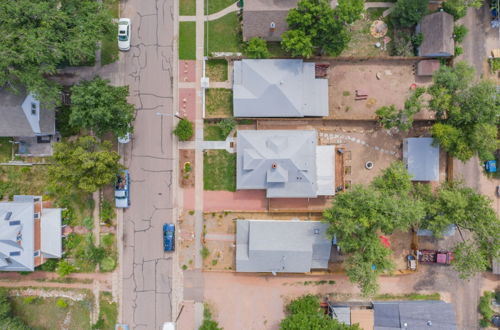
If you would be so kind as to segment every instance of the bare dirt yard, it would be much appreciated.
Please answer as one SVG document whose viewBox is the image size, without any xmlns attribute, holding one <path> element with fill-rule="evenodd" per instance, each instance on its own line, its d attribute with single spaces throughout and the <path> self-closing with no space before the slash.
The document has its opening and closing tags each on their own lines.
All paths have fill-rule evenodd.
<svg viewBox="0 0 500 330">
<path fill-rule="evenodd" d="M 330 61 L 329 78 L 329 99 L 330 117 L 337 119 L 356 120 L 372 120 L 376 119 L 375 111 L 382 106 L 388 106 L 392 104 L 399 108 L 403 107 L 405 101 L 410 94 L 412 86 L 423 87 L 431 84 L 431 79 L 416 77 L 415 70 L 416 60 L 396 60 L 388 59 L 386 60 Z M 415 119 L 432 119 L 432 113 L 423 111 L 416 115 Z M 366 97 L 357 97 L 356 90 L 361 95 L 366 95 Z"/>
</svg>

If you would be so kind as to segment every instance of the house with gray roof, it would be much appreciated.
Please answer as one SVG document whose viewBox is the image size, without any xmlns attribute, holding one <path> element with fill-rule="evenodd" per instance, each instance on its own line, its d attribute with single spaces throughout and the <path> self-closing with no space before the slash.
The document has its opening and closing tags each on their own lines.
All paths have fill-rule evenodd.
<svg viewBox="0 0 500 330">
<path fill-rule="evenodd" d="M 235 117 L 299 117 L 328 116 L 329 112 L 328 101 L 328 80 L 323 78 L 316 78 L 315 63 L 311 62 L 304 62 L 300 59 L 267 59 L 259 60 L 245 59 L 234 62 L 233 79 L 233 109 Z"/>
<path fill-rule="evenodd" d="M 409 173 L 412 175 L 412 181 L 439 181 L 439 147 L 433 145 L 434 141 L 432 138 L 408 138 L 403 140 L 403 160 Z"/>
<path fill-rule="evenodd" d="M 239 130 L 237 137 L 237 189 L 265 189 L 267 198 L 313 198 L 323 195 L 331 196 L 335 194 L 335 157 L 334 146 L 317 146 L 317 134 L 315 130 Z"/>
<path fill-rule="evenodd" d="M 298 0 L 246 0 L 244 4 L 243 15 L 243 40 L 246 41 L 254 37 L 260 37 L 268 41 L 281 41 L 281 35 L 289 28 L 286 20 L 289 10 L 297 7 Z"/>
<path fill-rule="evenodd" d="M 401 329 L 410 330 L 457 330 L 456 320 L 456 316 L 454 308 L 452 304 L 441 301 L 391 301 L 389 302 L 373 302 L 374 314 L 374 330 L 397 330 Z"/>
<path fill-rule="evenodd" d="M 62 254 L 62 239 L 61 214 L 62 210 L 59 208 L 44 208 L 41 196 L 31 196 L 22 195 L 14 196 L 14 201 L 4 202 L 0 202 L 0 271 L 33 271 L 35 267 L 44 263 L 47 259 L 54 258 L 61 258 Z"/>
<path fill-rule="evenodd" d="M 279 220 L 237 220 L 236 225 L 236 272 L 270 272 L 274 274 L 279 273 L 300 273 L 309 272 L 313 269 L 327 269 L 332 245 L 326 233 L 328 224 L 317 221 Z"/>
<path fill-rule="evenodd" d="M 454 24 L 454 20 L 452 15 L 443 11 L 439 11 L 428 15 L 423 18 L 417 27 L 417 32 L 421 32 L 423 36 L 423 40 L 418 50 L 419 56 L 426 57 L 450 57 L 454 56 L 455 50 L 455 46 L 453 36 Z"/>
</svg>

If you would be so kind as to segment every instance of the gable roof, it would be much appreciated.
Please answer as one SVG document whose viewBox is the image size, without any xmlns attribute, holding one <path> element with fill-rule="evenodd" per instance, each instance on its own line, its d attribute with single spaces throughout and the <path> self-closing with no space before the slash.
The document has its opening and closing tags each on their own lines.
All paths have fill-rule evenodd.
<svg viewBox="0 0 500 330">
<path fill-rule="evenodd" d="M 454 48 L 455 48 L 453 36 L 454 22 L 453 16 L 443 11 L 433 13 L 424 17 L 420 23 L 420 30 L 423 35 L 423 41 L 419 48 L 419 56 L 434 57 L 450 57 L 454 55 Z"/>
<path fill-rule="evenodd" d="M 315 64 L 310 62 L 305 63 L 301 60 L 289 59 L 269 60 L 243 60 L 234 62 L 233 79 L 233 105 L 235 117 L 289 117 L 328 116 L 328 79 L 315 79 Z"/>
<path fill-rule="evenodd" d="M 299 273 L 308 272 L 312 269 L 321 269 L 328 268 L 331 248 L 331 240 L 326 237 L 327 224 L 318 221 L 278 220 L 238 220 L 236 225 L 237 229 L 236 236 L 236 272 L 295 272 Z"/>
<path fill-rule="evenodd" d="M 0 88 L 0 136 L 17 137 L 31 137 L 41 135 L 51 135 L 55 134 L 55 110 L 46 108 L 30 94 L 23 92 L 16 94 L 4 88 Z M 36 114 L 32 115 L 31 110 L 32 102 L 36 108 Z"/>
<path fill-rule="evenodd" d="M 396 301 L 394 302 L 373 302 L 374 314 L 374 330 L 394 330 L 398 329 L 415 330 L 426 330 L 430 329 L 437 330 L 456 330 L 456 317 L 453 305 L 442 301 Z"/>
<path fill-rule="evenodd" d="M 267 198 L 286 197 L 316 197 L 318 189 L 316 178 L 316 147 L 317 139 L 315 130 L 240 130 L 237 137 L 237 189 L 267 189 Z"/>
<path fill-rule="evenodd" d="M 245 41 L 253 37 L 261 37 L 268 41 L 280 41 L 282 33 L 286 31 L 288 27 L 286 20 L 289 10 L 297 6 L 298 0 L 247 0 L 245 3 L 243 13 L 243 38 Z M 274 29 L 271 29 L 271 23 L 275 24 Z"/>
<path fill-rule="evenodd" d="M 433 138 L 406 138 L 403 143 L 403 158 L 409 173 L 412 175 L 412 181 L 439 181 L 439 147 L 433 145 Z"/>
</svg>

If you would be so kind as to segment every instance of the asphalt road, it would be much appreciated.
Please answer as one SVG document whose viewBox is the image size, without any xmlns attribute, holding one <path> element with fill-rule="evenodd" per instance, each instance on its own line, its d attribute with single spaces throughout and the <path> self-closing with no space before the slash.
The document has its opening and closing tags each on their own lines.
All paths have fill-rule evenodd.
<svg viewBox="0 0 500 330">
<path fill-rule="evenodd" d="M 172 254 L 163 253 L 162 240 L 162 227 L 164 223 L 172 223 L 172 163 L 173 151 L 171 134 L 173 105 L 173 30 L 174 26 L 173 1 L 161 0 L 122 0 L 121 16 L 132 18 L 132 49 L 120 57 L 120 72 L 122 83 L 129 86 L 131 96 L 129 101 L 136 105 L 137 112 L 134 124 L 133 140 L 123 149 L 125 167 L 129 167 L 131 179 L 131 206 L 123 214 L 123 241 L 121 289 L 122 293 L 121 321 L 134 329 L 159 329 L 164 322 L 172 320 Z M 157 113 L 165 114 L 160 117 Z"/>
</svg>

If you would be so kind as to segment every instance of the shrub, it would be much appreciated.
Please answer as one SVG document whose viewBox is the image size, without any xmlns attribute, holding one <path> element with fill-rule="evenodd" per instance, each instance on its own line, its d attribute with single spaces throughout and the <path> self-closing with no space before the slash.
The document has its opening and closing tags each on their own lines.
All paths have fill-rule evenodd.
<svg viewBox="0 0 500 330">
<path fill-rule="evenodd" d="M 108 256 L 106 257 L 104 257 L 100 263 L 100 270 L 104 272 L 109 272 L 113 271 L 116 267 L 116 260 L 114 257 Z"/>
<path fill-rule="evenodd" d="M 481 321 L 481 324 L 486 324 L 481 326 L 485 327 L 490 325 L 491 320 L 494 315 L 494 311 L 491 306 L 491 302 L 493 298 L 494 294 L 494 293 L 490 291 L 486 291 L 480 298 L 478 309 L 483 318 Z"/>
<path fill-rule="evenodd" d="M 193 123 L 186 119 L 181 119 L 178 123 L 173 133 L 178 137 L 180 141 L 186 141 L 190 139 L 193 135 Z"/>
<path fill-rule="evenodd" d="M 29 297 L 24 297 L 23 300 L 23 304 L 30 304 L 35 303 L 38 297 L 32 296 L 27 296 Z"/>
<path fill-rule="evenodd" d="M 414 46 L 413 46 L 411 33 L 407 31 L 401 30 L 395 30 L 394 33 L 392 45 L 391 50 L 391 56 L 403 56 L 407 57 L 414 56 Z"/>
<path fill-rule="evenodd" d="M 114 206 L 111 202 L 107 200 L 103 200 L 101 207 L 100 215 L 101 221 L 106 222 L 104 223 L 110 224 L 112 219 L 114 219 L 116 215 Z"/>
<path fill-rule="evenodd" d="M 94 222 L 93 218 L 88 216 L 83 219 L 83 226 L 89 230 L 91 232 L 94 227 Z"/>
<path fill-rule="evenodd" d="M 56 259 L 49 259 L 46 261 L 41 265 L 37 267 L 37 271 L 38 270 L 50 272 L 54 272 L 56 269 L 58 265 L 58 260 Z"/>
<path fill-rule="evenodd" d="M 206 246 L 203 246 L 201 250 L 200 249 L 200 253 L 203 259 L 206 259 L 210 254 L 210 252 Z"/>
<path fill-rule="evenodd" d="M 415 34 L 411 37 L 412 43 L 415 49 L 419 49 L 418 48 L 422 43 L 424 38 L 423 33 L 420 32 Z"/>
<path fill-rule="evenodd" d="M 250 58 L 257 59 L 262 59 L 267 58 L 271 55 L 270 54 L 267 47 L 267 42 L 263 39 L 259 37 L 252 37 L 247 43 L 245 47 L 245 55 Z"/>
<path fill-rule="evenodd" d="M 58 300 L 57 298 L 56 304 L 59 308 L 63 308 L 63 309 L 68 307 L 68 304 L 64 299 L 60 298 Z"/>
<path fill-rule="evenodd" d="M 495 72 L 500 70 L 500 58 L 492 58 L 491 60 L 490 58 L 490 63 L 492 71 Z"/>
<path fill-rule="evenodd" d="M 467 27 L 466 27 L 463 25 L 457 25 L 454 27 L 453 36 L 456 43 L 461 43 L 464 39 L 468 31 Z"/>
<path fill-rule="evenodd" d="M 111 248 L 115 241 L 115 236 L 112 234 L 107 234 L 103 236 L 102 235 L 101 241 L 103 245 L 107 248 Z"/>
<path fill-rule="evenodd" d="M 455 46 L 455 55 L 453 56 L 461 56 L 459 55 L 463 54 L 463 48 L 459 46 Z"/>
<path fill-rule="evenodd" d="M 223 119 L 217 124 L 220 130 L 221 134 L 221 136 L 227 137 L 232 130 L 233 130 L 236 125 L 237 124 L 235 120 L 231 118 L 225 118 L 227 119 Z"/>
<path fill-rule="evenodd" d="M 60 277 L 64 277 L 72 273 L 76 270 L 74 266 L 70 264 L 67 260 L 61 259 L 58 263 L 56 271 L 57 273 Z"/>
</svg>

